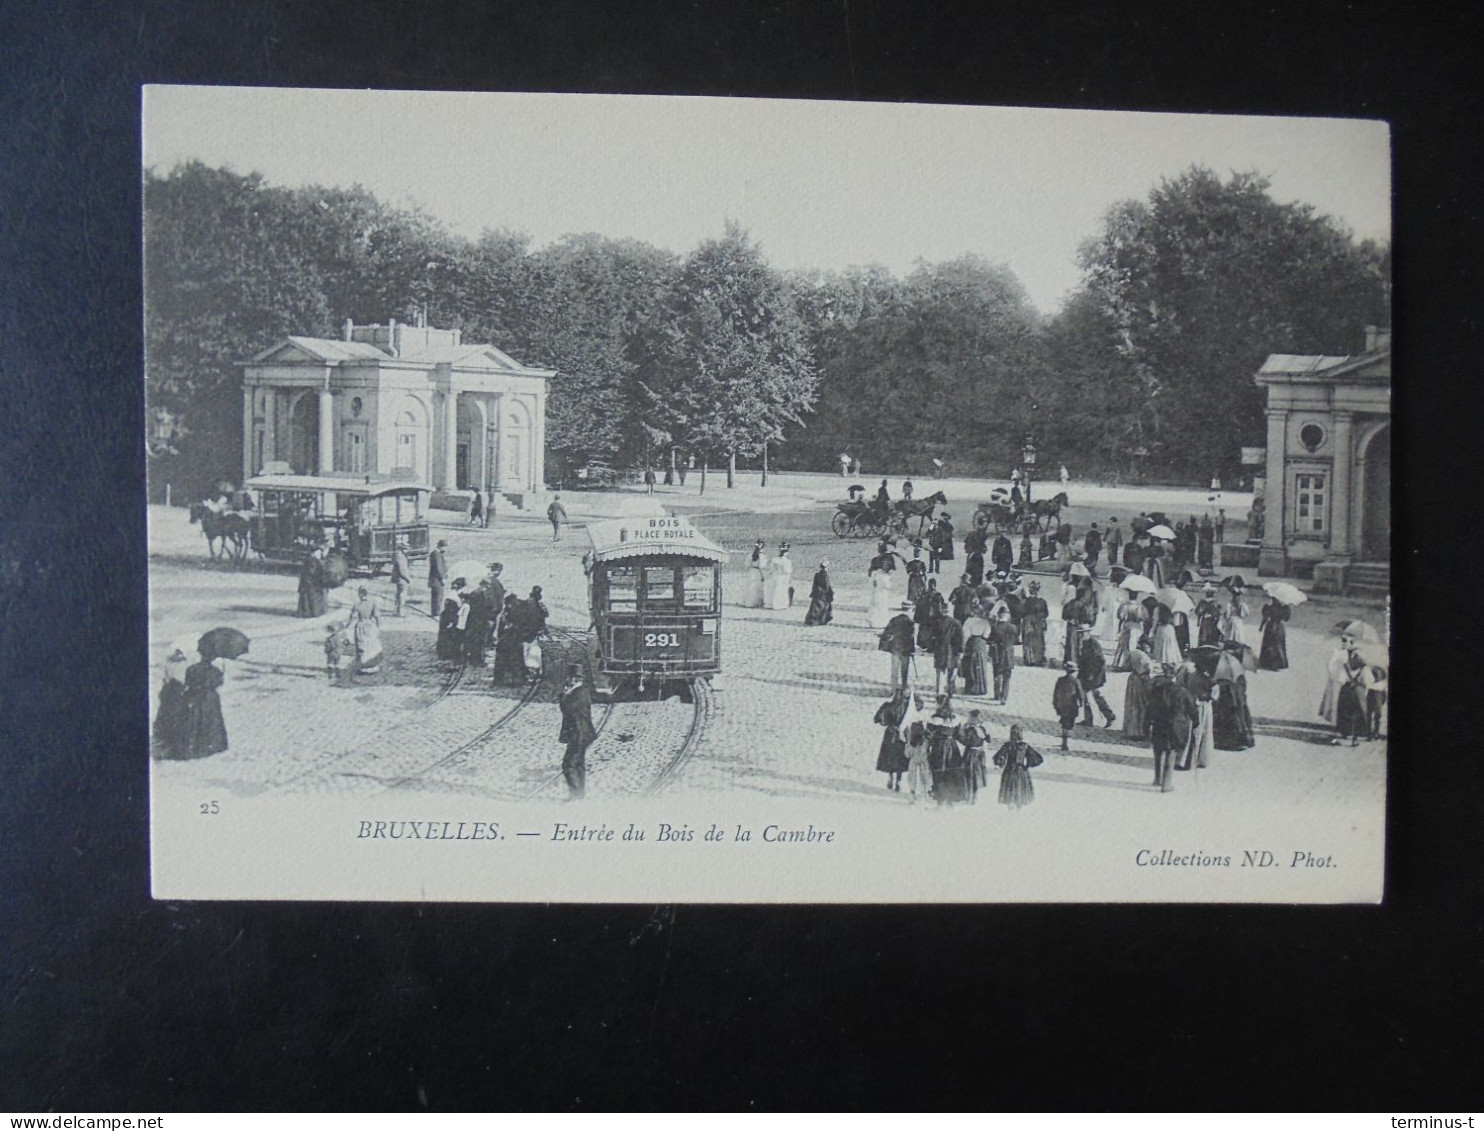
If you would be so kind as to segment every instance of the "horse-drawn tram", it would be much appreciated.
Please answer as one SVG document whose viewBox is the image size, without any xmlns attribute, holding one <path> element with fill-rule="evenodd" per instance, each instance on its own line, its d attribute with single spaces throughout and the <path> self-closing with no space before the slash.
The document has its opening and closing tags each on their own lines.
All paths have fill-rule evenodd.
<svg viewBox="0 0 1484 1131">
<path fill-rule="evenodd" d="M 588 571 L 592 629 L 590 649 L 596 691 L 609 695 L 630 689 L 643 692 L 648 684 L 708 678 L 721 670 L 722 565 L 730 554 L 679 516 L 628 518 L 591 524 L 587 529 L 591 547 L 583 562 Z"/>
<path fill-rule="evenodd" d="M 251 548 L 262 557 L 297 561 L 316 546 L 327 545 L 330 555 L 342 555 L 350 573 L 373 575 L 389 567 L 399 540 L 404 540 L 409 561 L 426 558 L 429 552 L 429 527 L 424 508 L 433 488 L 407 479 L 350 475 L 321 476 L 270 474 L 251 479 L 244 485 L 258 497 L 259 503 L 251 519 Z"/>
</svg>

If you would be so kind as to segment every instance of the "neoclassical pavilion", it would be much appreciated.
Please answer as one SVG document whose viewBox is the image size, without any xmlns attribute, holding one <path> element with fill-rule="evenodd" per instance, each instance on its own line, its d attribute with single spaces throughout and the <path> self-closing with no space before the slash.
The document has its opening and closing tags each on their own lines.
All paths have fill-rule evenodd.
<svg viewBox="0 0 1484 1131">
<path fill-rule="evenodd" d="M 1285 575 L 1313 568 L 1316 587 L 1338 593 L 1357 582 L 1385 582 L 1390 553 L 1391 357 L 1390 332 L 1368 327 L 1364 353 L 1348 356 L 1270 354 L 1254 379 L 1266 389 L 1266 518 L 1258 571 L 1265 575 Z"/>
<path fill-rule="evenodd" d="M 541 492 L 544 480 L 546 382 L 554 371 L 524 366 L 492 345 L 462 343 L 461 332 L 399 323 L 355 325 L 347 319 L 340 340 L 292 335 L 245 363 L 243 438 L 244 479 L 260 473 L 268 466 L 301 474 L 341 472 L 409 475 L 441 490 L 480 489 L 523 495 Z"/>
</svg>

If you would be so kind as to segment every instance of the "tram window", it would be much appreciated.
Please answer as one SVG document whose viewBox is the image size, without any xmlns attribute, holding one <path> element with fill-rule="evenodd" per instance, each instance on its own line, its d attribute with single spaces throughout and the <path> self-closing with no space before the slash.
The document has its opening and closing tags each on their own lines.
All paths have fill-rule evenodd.
<svg viewBox="0 0 1484 1131">
<path fill-rule="evenodd" d="M 608 591 L 608 606 L 611 611 L 631 611 L 637 608 L 638 588 L 638 579 L 637 570 L 632 567 L 613 567 L 607 573 Z"/>
<path fill-rule="evenodd" d="M 689 565 L 682 568 L 682 579 L 684 607 L 688 609 L 709 610 L 712 606 L 714 587 L 712 567 L 708 565 Z"/>
<path fill-rule="evenodd" d="M 663 605 L 674 605 L 677 599 L 676 588 L 676 570 L 669 566 L 651 566 L 645 568 L 645 602 L 647 610 Z"/>
</svg>

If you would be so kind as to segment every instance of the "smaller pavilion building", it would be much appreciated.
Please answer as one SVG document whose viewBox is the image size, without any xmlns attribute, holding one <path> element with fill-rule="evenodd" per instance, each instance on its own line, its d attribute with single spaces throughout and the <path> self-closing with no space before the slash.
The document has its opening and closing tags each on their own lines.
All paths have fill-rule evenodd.
<svg viewBox="0 0 1484 1131">
<path fill-rule="evenodd" d="M 547 381 L 555 371 L 523 365 L 492 345 L 461 342 L 461 331 L 397 323 L 358 325 L 346 320 L 340 340 L 292 335 L 246 362 L 243 395 L 243 468 L 245 480 L 270 469 L 301 474 L 359 473 L 409 476 L 443 491 L 480 490 L 503 492 L 517 502 L 543 490 Z"/>
<path fill-rule="evenodd" d="M 1367 327 L 1364 353 L 1347 356 L 1270 354 L 1254 378 L 1266 391 L 1267 440 L 1264 527 L 1258 573 L 1269 576 L 1312 573 L 1316 589 L 1336 593 L 1358 588 L 1386 593 L 1389 587 L 1391 451 L 1391 331 Z"/>
</svg>

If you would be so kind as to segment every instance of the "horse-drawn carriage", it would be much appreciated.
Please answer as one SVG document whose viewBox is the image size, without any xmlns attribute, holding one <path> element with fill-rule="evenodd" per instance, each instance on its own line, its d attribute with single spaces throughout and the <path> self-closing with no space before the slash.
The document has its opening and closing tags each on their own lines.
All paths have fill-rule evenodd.
<svg viewBox="0 0 1484 1131">
<path fill-rule="evenodd" d="M 916 536 L 920 536 L 937 507 L 947 503 L 946 496 L 940 491 L 921 499 L 903 499 L 888 503 L 884 509 L 875 503 L 856 498 L 836 504 L 836 511 L 831 520 L 831 529 L 837 537 L 883 537 L 889 534 L 907 535 L 910 520 L 917 519 Z"/>
<path fill-rule="evenodd" d="M 342 558 L 348 573 L 373 575 L 389 567 L 399 541 L 411 562 L 429 556 L 429 527 L 423 508 L 433 488 L 407 479 L 377 480 L 373 477 L 266 475 L 250 480 L 245 486 L 256 493 L 260 502 L 250 518 L 250 548 L 261 558 L 297 561 L 317 546 L 328 547 L 327 558 Z"/>
<path fill-rule="evenodd" d="M 983 531 L 992 528 L 998 533 L 1008 533 L 1025 529 L 1046 530 L 1059 521 L 1061 510 L 1070 504 L 1066 492 L 1060 492 L 1048 499 L 1039 499 L 1016 506 L 1012 501 L 1011 493 L 1003 488 L 996 488 L 991 494 L 991 501 L 979 504 L 974 518 L 975 526 Z"/>
</svg>

